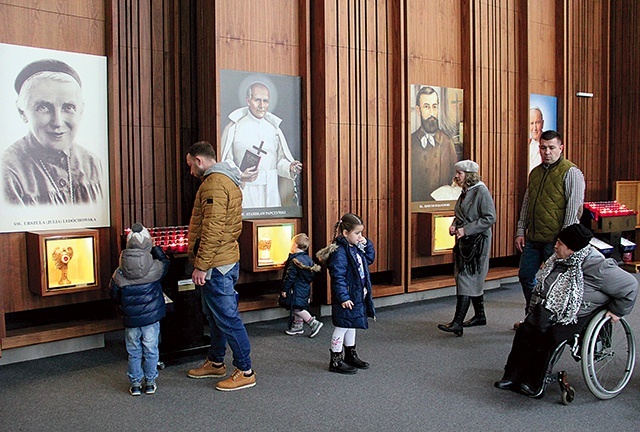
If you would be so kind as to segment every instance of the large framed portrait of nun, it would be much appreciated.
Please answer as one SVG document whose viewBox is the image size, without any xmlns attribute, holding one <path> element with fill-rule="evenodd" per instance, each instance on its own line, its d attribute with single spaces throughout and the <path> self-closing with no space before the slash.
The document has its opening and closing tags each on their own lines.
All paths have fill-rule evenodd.
<svg viewBox="0 0 640 432">
<path fill-rule="evenodd" d="M 0 44 L 0 115 L 5 126 L 0 142 L 0 171 L 2 178 L 0 194 L 0 202 L 5 210 L 0 221 L 0 232 L 35 231 L 41 230 L 91 228 L 110 226 L 109 193 L 107 83 L 106 57 L 5 44 Z"/>
</svg>

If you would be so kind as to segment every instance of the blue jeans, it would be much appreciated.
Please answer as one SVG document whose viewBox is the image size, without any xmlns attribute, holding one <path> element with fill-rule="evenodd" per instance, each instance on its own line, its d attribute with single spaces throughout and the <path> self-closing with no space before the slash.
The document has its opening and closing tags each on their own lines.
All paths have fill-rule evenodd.
<svg viewBox="0 0 640 432">
<path fill-rule="evenodd" d="M 233 365 L 243 371 L 251 370 L 250 345 L 246 329 L 239 315 L 237 299 L 238 295 L 234 288 L 239 274 L 239 262 L 234 267 L 223 275 L 216 267 L 212 271 L 211 278 L 201 287 L 203 310 L 210 326 L 211 345 L 208 352 L 208 359 L 217 363 L 223 363 L 228 342 L 233 354 Z"/>
<path fill-rule="evenodd" d="M 537 242 L 526 240 L 519 264 L 519 271 L 518 275 L 526 302 L 525 313 L 529 305 L 533 290 L 536 284 L 536 274 L 540 267 L 554 252 L 554 247 L 555 243 Z"/>
<path fill-rule="evenodd" d="M 158 375 L 157 368 L 159 357 L 158 345 L 160 329 L 160 323 L 158 322 L 146 326 L 131 328 L 125 328 L 125 344 L 128 354 L 128 364 L 127 373 L 131 383 L 141 383 L 143 377 L 149 382 L 154 382 Z"/>
</svg>

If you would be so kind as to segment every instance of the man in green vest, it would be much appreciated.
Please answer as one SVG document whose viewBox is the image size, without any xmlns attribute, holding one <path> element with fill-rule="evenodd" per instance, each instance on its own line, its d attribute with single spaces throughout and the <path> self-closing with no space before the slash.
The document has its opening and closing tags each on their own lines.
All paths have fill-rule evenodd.
<svg viewBox="0 0 640 432">
<path fill-rule="evenodd" d="M 515 243 L 517 250 L 522 253 L 520 260 L 518 275 L 526 302 L 525 313 L 528 309 L 531 296 L 536 283 L 536 274 L 542 263 L 554 253 L 554 245 L 558 234 L 562 229 L 579 222 L 584 202 L 585 182 L 583 174 L 577 166 L 562 156 L 563 147 L 562 138 L 558 132 L 548 129 L 540 137 L 540 152 L 542 164 L 535 167 L 530 173 L 528 187 L 524 197 L 518 222 Z M 514 329 L 520 324 L 516 322 Z"/>
</svg>

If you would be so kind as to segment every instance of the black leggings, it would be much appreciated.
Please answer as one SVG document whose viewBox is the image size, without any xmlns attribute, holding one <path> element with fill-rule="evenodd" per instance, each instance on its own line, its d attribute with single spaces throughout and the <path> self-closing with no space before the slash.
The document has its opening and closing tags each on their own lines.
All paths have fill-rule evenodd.
<svg viewBox="0 0 640 432">
<path fill-rule="evenodd" d="M 503 379 L 515 382 L 528 384 L 534 390 L 539 390 L 543 383 L 548 363 L 556 347 L 563 341 L 572 341 L 574 334 L 581 334 L 593 315 L 578 318 L 577 323 L 566 325 L 556 324 L 552 326 L 544 333 L 537 328 L 526 322 L 521 323 L 514 337 L 511 351 L 508 358 Z"/>
</svg>

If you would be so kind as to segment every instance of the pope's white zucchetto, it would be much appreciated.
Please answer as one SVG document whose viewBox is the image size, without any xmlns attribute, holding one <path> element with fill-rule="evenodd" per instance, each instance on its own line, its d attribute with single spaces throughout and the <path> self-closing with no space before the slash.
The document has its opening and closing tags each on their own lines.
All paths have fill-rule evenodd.
<svg viewBox="0 0 640 432">
<path fill-rule="evenodd" d="M 475 162 L 471 160 L 463 160 L 458 162 L 454 165 L 454 169 L 457 171 L 461 171 L 473 173 L 478 173 L 479 169 L 479 165 Z"/>
</svg>

